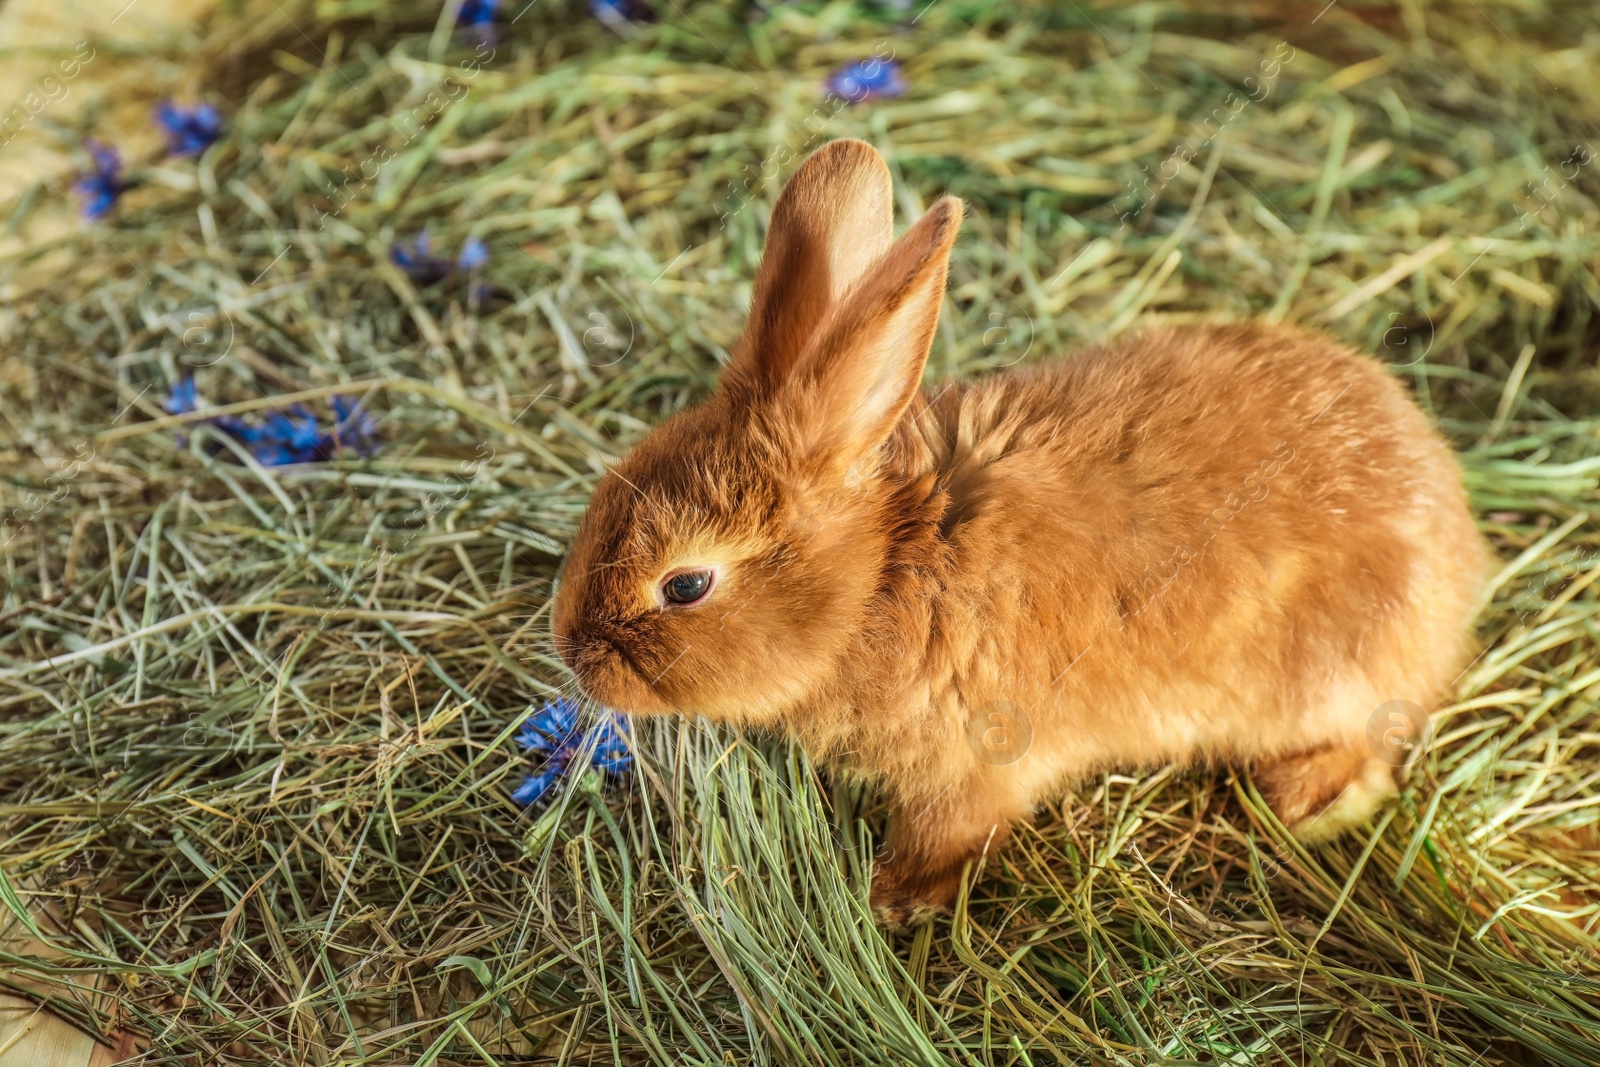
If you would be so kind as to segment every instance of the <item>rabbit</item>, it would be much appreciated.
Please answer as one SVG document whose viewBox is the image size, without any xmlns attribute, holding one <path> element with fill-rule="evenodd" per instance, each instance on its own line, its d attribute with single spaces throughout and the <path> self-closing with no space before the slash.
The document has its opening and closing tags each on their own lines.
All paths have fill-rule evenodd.
<svg viewBox="0 0 1600 1067">
<path fill-rule="evenodd" d="M 1394 759 L 1368 738 L 1369 722 L 1392 701 L 1435 707 L 1467 660 L 1488 562 L 1450 449 L 1386 369 L 1325 337 L 1278 325 L 1244 324 L 1161 329 L 971 382 L 921 387 L 964 205 L 946 196 L 895 241 L 890 171 L 866 142 L 835 139 L 806 158 L 775 203 L 746 326 L 711 397 L 656 427 L 599 481 L 563 568 L 551 617 L 555 644 L 586 697 L 632 715 L 685 714 L 792 734 L 816 757 L 875 781 L 890 804 L 890 825 L 872 874 L 871 903 L 885 923 L 912 923 L 953 905 L 967 870 L 1003 844 L 1008 827 L 1095 773 L 1169 765 L 1224 764 L 1248 770 L 1278 819 L 1303 841 L 1320 841 L 1368 819 L 1396 789 Z"/>
</svg>

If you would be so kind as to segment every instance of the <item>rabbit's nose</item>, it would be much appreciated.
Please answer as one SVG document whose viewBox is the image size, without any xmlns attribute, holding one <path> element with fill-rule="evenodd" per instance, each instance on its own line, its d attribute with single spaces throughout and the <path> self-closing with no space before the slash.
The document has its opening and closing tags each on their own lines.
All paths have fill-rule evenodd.
<svg viewBox="0 0 1600 1067">
<path fill-rule="evenodd" d="M 623 653 L 616 634 L 610 628 L 598 623 L 587 623 L 573 628 L 559 643 L 562 658 L 568 667 L 581 676 L 585 669 L 593 669 L 608 660 L 623 658 Z"/>
<path fill-rule="evenodd" d="M 631 713 L 659 712 L 669 710 L 651 690 L 632 659 L 621 645 L 594 631 L 585 630 L 577 633 L 563 657 L 572 671 L 580 689 L 591 699 L 610 708 Z"/>
</svg>

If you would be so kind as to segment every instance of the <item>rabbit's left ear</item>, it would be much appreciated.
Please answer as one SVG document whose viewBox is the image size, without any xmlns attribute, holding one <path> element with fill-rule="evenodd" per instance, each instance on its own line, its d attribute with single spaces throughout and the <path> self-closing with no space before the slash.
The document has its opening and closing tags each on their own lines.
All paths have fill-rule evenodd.
<svg viewBox="0 0 1600 1067">
<path fill-rule="evenodd" d="M 786 185 L 773 210 L 765 247 L 755 282 L 748 325 L 722 378 L 725 386 L 765 396 L 788 376 L 805 348 L 834 307 L 891 245 L 893 234 L 892 179 L 884 160 L 872 146 L 859 140 L 840 139 L 820 147 L 805 160 Z"/>
<path fill-rule="evenodd" d="M 795 447 L 823 470 L 839 472 L 870 456 L 886 441 L 916 394 L 934 337 L 943 300 L 950 252 L 963 216 L 963 203 L 947 196 L 939 201 L 871 268 L 818 333 L 774 399 L 774 414 L 796 432 Z"/>
</svg>

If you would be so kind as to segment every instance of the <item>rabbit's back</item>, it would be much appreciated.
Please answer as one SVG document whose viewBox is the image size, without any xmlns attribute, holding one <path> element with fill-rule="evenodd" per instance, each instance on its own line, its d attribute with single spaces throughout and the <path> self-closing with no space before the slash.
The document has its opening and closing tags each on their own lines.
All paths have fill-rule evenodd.
<svg viewBox="0 0 1600 1067">
<path fill-rule="evenodd" d="M 917 441 L 905 451 L 932 465 L 946 494 L 940 604 L 930 675 L 953 679 L 941 702 L 957 717 L 992 704 L 1025 709 L 1039 733 L 1031 778 L 1106 766 L 1203 758 L 1252 759 L 1360 733 L 1376 707 L 1399 698 L 1431 708 L 1460 668 L 1486 561 L 1449 450 L 1386 369 L 1327 340 L 1283 328 L 1248 325 L 1162 331 L 961 388 L 930 391 L 930 404 L 907 421 Z"/>
</svg>

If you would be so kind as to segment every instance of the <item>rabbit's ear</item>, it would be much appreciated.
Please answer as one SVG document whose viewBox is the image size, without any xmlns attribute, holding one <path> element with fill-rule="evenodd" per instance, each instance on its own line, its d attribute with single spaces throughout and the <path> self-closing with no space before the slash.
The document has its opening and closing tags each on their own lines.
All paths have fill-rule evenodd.
<svg viewBox="0 0 1600 1067">
<path fill-rule="evenodd" d="M 818 459 L 822 468 L 839 472 L 875 452 L 887 439 L 918 390 L 940 315 L 950 252 L 963 216 L 963 202 L 951 196 L 939 200 L 871 269 L 820 330 L 776 400 L 775 415 L 789 424 L 799 437 L 794 443 L 803 454 Z"/>
<path fill-rule="evenodd" d="M 890 172 L 878 152 L 863 141 L 847 139 L 830 142 L 813 152 L 793 175 L 775 205 L 755 285 L 748 325 L 723 376 L 724 383 L 765 393 L 785 379 L 827 315 L 890 246 L 893 238 L 893 198 Z"/>
</svg>

